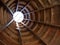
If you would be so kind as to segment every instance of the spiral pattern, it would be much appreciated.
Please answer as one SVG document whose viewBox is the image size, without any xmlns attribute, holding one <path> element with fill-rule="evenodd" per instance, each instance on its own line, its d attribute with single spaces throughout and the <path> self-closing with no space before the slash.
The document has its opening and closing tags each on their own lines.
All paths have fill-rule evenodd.
<svg viewBox="0 0 60 45">
<path fill-rule="evenodd" d="M 13 13 L 17 11 L 15 10 L 20 11 L 24 14 L 24 19 L 20 24 L 19 22 L 20 29 L 20 33 L 16 28 L 16 23 L 14 20 L 8 27 L 4 28 L 4 29 L 0 34 L 0 45 L 59 45 L 60 43 L 60 35 L 59 37 L 60 31 L 60 20 L 59 22 L 60 16 L 60 8 L 59 10 L 60 6 L 60 0 L 55 1 L 57 0 L 2 0 L 3 3 L 7 5 L 6 6 L 10 8 L 10 9 Z M 13 17 L 9 11 L 1 4 L 0 9 L 0 31 L 4 26 L 4 25 L 11 21 Z"/>
</svg>

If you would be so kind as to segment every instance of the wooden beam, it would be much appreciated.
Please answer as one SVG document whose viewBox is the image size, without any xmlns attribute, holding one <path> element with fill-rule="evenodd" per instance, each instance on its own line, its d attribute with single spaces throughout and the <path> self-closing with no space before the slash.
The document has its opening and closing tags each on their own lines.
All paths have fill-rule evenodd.
<svg viewBox="0 0 60 45">
<path fill-rule="evenodd" d="M 4 3 L 0 0 L 1 7 L 2 5 L 6 10 L 7 8 L 8 12 L 10 12 L 11 15 L 13 15 L 13 13 L 11 9 Z"/>
<path fill-rule="evenodd" d="M 27 5 L 31 3 L 32 0 L 27 1 L 29 2 L 20 10 L 23 11 L 25 9 Z"/>
<path fill-rule="evenodd" d="M 10 25 L 13 21 L 13 19 L 6 24 L 0 28 L 1 30 L 2 31 Z"/>
<path fill-rule="evenodd" d="M 19 0 L 16 0 L 16 11 L 18 11 L 18 4 Z"/>
<path fill-rule="evenodd" d="M 18 30 L 18 35 L 19 39 L 18 42 L 19 40 L 19 45 L 22 45 L 22 40 L 21 35 L 21 31 L 20 30 L 22 29 L 18 28 L 20 29 L 16 29 Z"/>
<path fill-rule="evenodd" d="M 53 5 L 43 8 L 31 11 L 24 14 L 25 15 L 32 13 L 37 12 L 44 10 L 55 7 L 56 6 L 60 6 L 60 4 L 56 4 L 58 5 Z"/>
<path fill-rule="evenodd" d="M 60 26 L 58 25 L 47 23 L 42 22 L 38 21 L 36 21 L 28 19 L 23 19 L 25 20 L 33 22 L 44 25 L 56 28 L 60 29 Z"/>
</svg>

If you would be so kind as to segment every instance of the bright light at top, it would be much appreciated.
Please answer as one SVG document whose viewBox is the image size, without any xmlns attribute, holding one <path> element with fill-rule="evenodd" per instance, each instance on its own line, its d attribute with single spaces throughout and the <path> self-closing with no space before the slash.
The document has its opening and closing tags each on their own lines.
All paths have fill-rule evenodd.
<svg viewBox="0 0 60 45">
<path fill-rule="evenodd" d="M 13 17 L 14 21 L 18 23 L 23 21 L 24 18 L 23 13 L 18 11 L 19 12 L 15 12 L 13 15 Z"/>
</svg>

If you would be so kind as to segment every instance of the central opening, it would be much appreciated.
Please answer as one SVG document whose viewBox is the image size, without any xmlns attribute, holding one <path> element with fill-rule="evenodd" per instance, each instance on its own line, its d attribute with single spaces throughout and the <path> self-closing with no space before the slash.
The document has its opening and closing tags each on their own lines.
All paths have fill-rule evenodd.
<svg viewBox="0 0 60 45">
<path fill-rule="evenodd" d="M 17 11 L 17 12 L 14 13 L 13 16 L 14 21 L 18 23 L 23 21 L 24 17 L 22 12 Z"/>
</svg>

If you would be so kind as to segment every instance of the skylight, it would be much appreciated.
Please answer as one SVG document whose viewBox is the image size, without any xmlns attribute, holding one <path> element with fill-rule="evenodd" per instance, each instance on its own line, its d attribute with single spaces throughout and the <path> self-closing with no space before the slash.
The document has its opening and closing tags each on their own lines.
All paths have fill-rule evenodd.
<svg viewBox="0 0 60 45">
<path fill-rule="evenodd" d="M 13 14 L 13 18 L 16 23 L 22 22 L 24 18 L 23 13 L 18 11 Z"/>
</svg>

